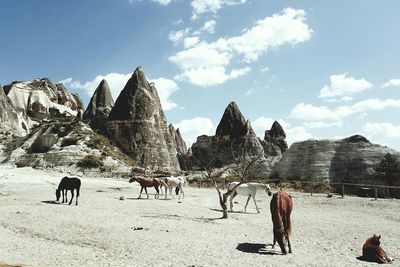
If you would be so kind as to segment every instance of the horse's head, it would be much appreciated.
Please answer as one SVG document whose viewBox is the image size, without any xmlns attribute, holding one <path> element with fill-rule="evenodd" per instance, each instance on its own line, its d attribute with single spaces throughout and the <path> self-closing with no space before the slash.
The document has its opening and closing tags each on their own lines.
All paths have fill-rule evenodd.
<svg viewBox="0 0 400 267">
<path fill-rule="evenodd" d="M 134 175 L 129 181 L 129 183 L 131 183 L 135 181 L 137 181 L 137 179 Z"/>
<path fill-rule="evenodd" d="M 381 236 L 380 235 L 378 236 L 374 234 L 373 236 L 366 240 L 366 243 L 376 246 L 379 246 L 380 244 L 380 240 Z"/>
<path fill-rule="evenodd" d="M 265 192 L 266 191 L 269 197 L 270 196 L 272 195 L 272 191 L 270 186 L 268 185 L 270 184 L 266 184 Z"/>
<path fill-rule="evenodd" d="M 59 201 L 60 197 L 60 190 L 57 189 L 56 192 L 56 201 Z"/>
</svg>

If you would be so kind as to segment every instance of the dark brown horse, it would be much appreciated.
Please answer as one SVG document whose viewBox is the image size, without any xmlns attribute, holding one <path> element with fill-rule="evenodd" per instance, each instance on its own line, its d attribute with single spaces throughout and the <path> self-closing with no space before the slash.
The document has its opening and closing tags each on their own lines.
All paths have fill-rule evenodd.
<svg viewBox="0 0 400 267">
<path fill-rule="evenodd" d="M 380 241 L 381 235 L 377 236 L 374 234 L 373 236 L 366 240 L 365 244 L 363 246 L 362 250 L 363 254 L 362 255 L 359 259 L 371 262 L 384 263 L 390 263 L 394 260 L 388 256 L 384 250 L 380 246 Z"/>
<path fill-rule="evenodd" d="M 290 216 L 292 209 L 293 205 L 291 196 L 284 192 L 278 192 L 273 195 L 270 203 L 270 207 L 273 225 L 273 236 L 274 234 L 273 243 L 273 248 L 277 241 L 279 245 L 283 254 L 287 254 L 286 247 L 284 243 L 284 239 L 286 240 L 289 248 L 289 253 L 292 253 L 291 245 L 290 242 L 289 237 L 291 230 L 291 225 Z"/>
<path fill-rule="evenodd" d="M 143 189 L 144 189 L 147 195 L 147 200 L 149 197 L 147 190 L 147 187 L 154 187 L 156 191 L 155 199 L 159 198 L 159 187 L 162 185 L 166 186 L 165 182 L 157 178 L 146 178 L 134 176 L 129 180 L 129 183 L 131 183 L 135 181 L 139 183 L 141 185 L 141 189 L 140 194 L 138 198 L 139 200 L 141 197 L 141 196 Z"/>
</svg>

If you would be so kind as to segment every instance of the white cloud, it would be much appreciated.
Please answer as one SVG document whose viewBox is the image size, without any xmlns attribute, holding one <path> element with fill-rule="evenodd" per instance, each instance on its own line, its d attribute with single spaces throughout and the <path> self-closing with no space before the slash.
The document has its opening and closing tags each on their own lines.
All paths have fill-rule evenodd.
<svg viewBox="0 0 400 267">
<path fill-rule="evenodd" d="M 187 49 L 192 47 L 199 43 L 199 41 L 200 41 L 198 36 L 194 36 L 190 37 L 186 37 L 184 40 L 184 48 Z"/>
<path fill-rule="evenodd" d="M 372 88 L 373 84 L 368 81 L 364 79 L 356 79 L 352 77 L 347 77 L 347 73 L 342 74 L 334 75 L 330 75 L 330 84 L 323 87 L 320 91 L 319 98 L 329 98 L 341 96 L 345 96 L 348 97 L 357 93 L 359 93 Z"/>
<path fill-rule="evenodd" d="M 225 68 L 220 66 L 215 66 L 213 67 L 207 67 L 193 68 L 187 69 L 181 74 L 176 76 L 175 79 L 189 82 L 195 85 L 203 87 L 207 87 L 215 85 L 223 84 L 225 82 L 229 80 L 235 79 L 248 73 L 252 69 L 249 67 L 238 69 L 232 69 L 230 73 L 226 73 Z"/>
<path fill-rule="evenodd" d="M 325 128 L 336 127 L 340 127 L 342 126 L 342 122 L 330 122 L 318 121 L 314 121 L 312 122 L 307 122 L 303 123 L 303 126 L 308 129 L 318 129 Z"/>
<path fill-rule="evenodd" d="M 382 122 L 384 123 L 366 123 L 363 128 L 363 130 L 366 134 L 367 135 L 374 137 L 379 137 L 379 136 L 383 137 L 396 138 L 400 138 L 400 125 L 396 126 L 392 124 L 387 122 Z"/>
<path fill-rule="evenodd" d="M 171 31 L 168 35 L 169 40 L 173 42 L 176 45 L 181 41 L 189 34 L 190 30 L 189 28 L 185 28 L 185 29 L 177 31 Z"/>
<path fill-rule="evenodd" d="M 171 0 L 150 0 L 151 2 L 155 2 L 161 5 L 165 6 L 171 3 L 173 1 Z M 140 2 L 144 0 L 128 0 L 129 2 L 129 3 L 133 4 L 135 2 Z"/>
<path fill-rule="evenodd" d="M 247 0 L 193 0 L 191 3 L 192 9 L 193 7 L 193 12 L 192 19 L 197 19 L 199 15 L 206 13 L 211 13 L 215 14 L 221 9 L 225 6 L 229 6 L 243 4 L 247 2 Z"/>
<path fill-rule="evenodd" d="M 265 67 L 261 69 L 260 68 L 260 72 L 268 72 L 269 71 L 269 67 L 267 66 Z"/>
<path fill-rule="evenodd" d="M 286 142 L 290 145 L 295 142 L 297 142 L 304 141 L 309 139 L 314 138 L 312 134 L 306 130 L 303 126 L 295 126 L 295 127 L 284 129 L 286 133 L 287 137 Z"/>
<path fill-rule="evenodd" d="M 173 93 L 179 89 L 178 85 L 172 80 L 164 78 L 160 78 L 149 80 L 149 82 L 154 82 L 155 85 L 161 102 L 162 108 L 165 110 L 170 110 L 177 107 L 177 104 L 173 102 L 169 99 L 172 93 Z"/>
<path fill-rule="evenodd" d="M 186 119 L 174 124 L 174 127 L 179 129 L 185 141 L 189 143 L 189 146 L 195 142 L 198 136 L 203 135 L 213 135 L 214 127 L 214 126 L 212 122 L 209 118 L 195 117 L 197 118 L 190 119 Z"/>
<path fill-rule="evenodd" d="M 368 111 L 383 110 L 387 108 L 400 108 L 400 99 L 388 99 L 384 100 L 376 99 L 366 99 L 368 100 L 361 101 L 350 106 L 340 106 L 333 109 L 332 110 L 325 106 L 315 106 L 311 104 L 307 104 L 301 103 L 296 105 L 292 110 L 290 116 L 293 118 L 309 121 L 322 121 L 326 120 L 333 121 L 340 121 L 345 118 L 351 115 L 358 114 L 363 114 Z"/>
<path fill-rule="evenodd" d="M 216 21 L 214 20 L 209 20 L 204 23 L 204 24 L 201 28 L 201 30 L 206 32 L 210 34 L 213 34 L 215 31 Z"/>
<path fill-rule="evenodd" d="M 381 88 L 391 87 L 400 86 L 400 79 L 392 79 L 382 85 Z"/>
<path fill-rule="evenodd" d="M 170 56 L 169 60 L 179 66 L 182 72 L 178 77 L 183 78 L 197 85 L 205 87 L 220 84 L 230 79 L 236 78 L 247 73 L 251 68 L 245 67 L 238 69 L 227 70 L 233 57 L 237 56 L 241 56 L 245 62 L 257 61 L 260 56 L 270 50 L 285 44 L 295 44 L 306 41 L 311 38 L 312 31 L 305 22 L 305 12 L 302 10 L 298 10 L 287 8 L 281 12 L 265 19 L 257 21 L 255 26 L 249 29 L 245 29 L 242 35 L 225 38 L 220 38 L 214 42 L 210 42 L 200 41 L 195 45 L 178 52 L 174 55 Z M 203 75 L 212 71 L 217 71 L 215 83 L 211 78 L 204 79 Z"/>
<path fill-rule="evenodd" d="M 84 91 L 91 97 L 97 87 L 104 78 L 109 85 L 114 100 L 116 100 L 122 90 L 130 78 L 132 74 L 110 73 L 106 75 L 98 75 L 94 80 L 83 83 L 74 80 L 70 78 L 60 81 L 62 83 L 67 87 Z M 177 107 L 177 104 L 172 102 L 169 98 L 175 91 L 179 89 L 178 85 L 172 80 L 160 77 L 156 79 L 149 79 L 149 82 L 154 82 L 163 108 L 165 110 L 169 110 L 173 108 Z"/>
</svg>

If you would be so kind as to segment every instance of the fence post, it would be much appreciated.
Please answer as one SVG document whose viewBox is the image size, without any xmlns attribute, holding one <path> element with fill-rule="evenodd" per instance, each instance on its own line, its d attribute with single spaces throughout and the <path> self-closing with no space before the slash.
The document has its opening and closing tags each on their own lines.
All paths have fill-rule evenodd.
<svg viewBox="0 0 400 267">
<path fill-rule="evenodd" d="M 374 190 L 375 196 L 375 200 L 377 200 L 377 187 L 375 184 Z"/>
<path fill-rule="evenodd" d="M 313 191 L 314 183 L 311 183 L 311 196 L 313 196 Z"/>
<path fill-rule="evenodd" d="M 342 190 L 342 198 L 344 198 L 345 192 L 345 188 L 343 183 L 341 184 Z"/>
</svg>

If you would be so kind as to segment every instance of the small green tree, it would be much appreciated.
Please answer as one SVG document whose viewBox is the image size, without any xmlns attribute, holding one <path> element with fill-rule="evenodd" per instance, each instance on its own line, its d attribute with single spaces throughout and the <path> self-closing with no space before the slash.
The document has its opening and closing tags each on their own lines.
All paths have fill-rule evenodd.
<svg viewBox="0 0 400 267">
<path fill-rule="evenodd" d="M 400 163 L 389 153 L 387 153 L 377 166 L 374 171 L 375 175 L 375 179 L 379 180 L 384 181 L 386 186 L 389 186 L 394 184 L 395 183 L 395 179 L 399 177 L 400 175 Z M 389 190 L 386 190 L 387 195 L 389 195 Z"/>
</svg>

